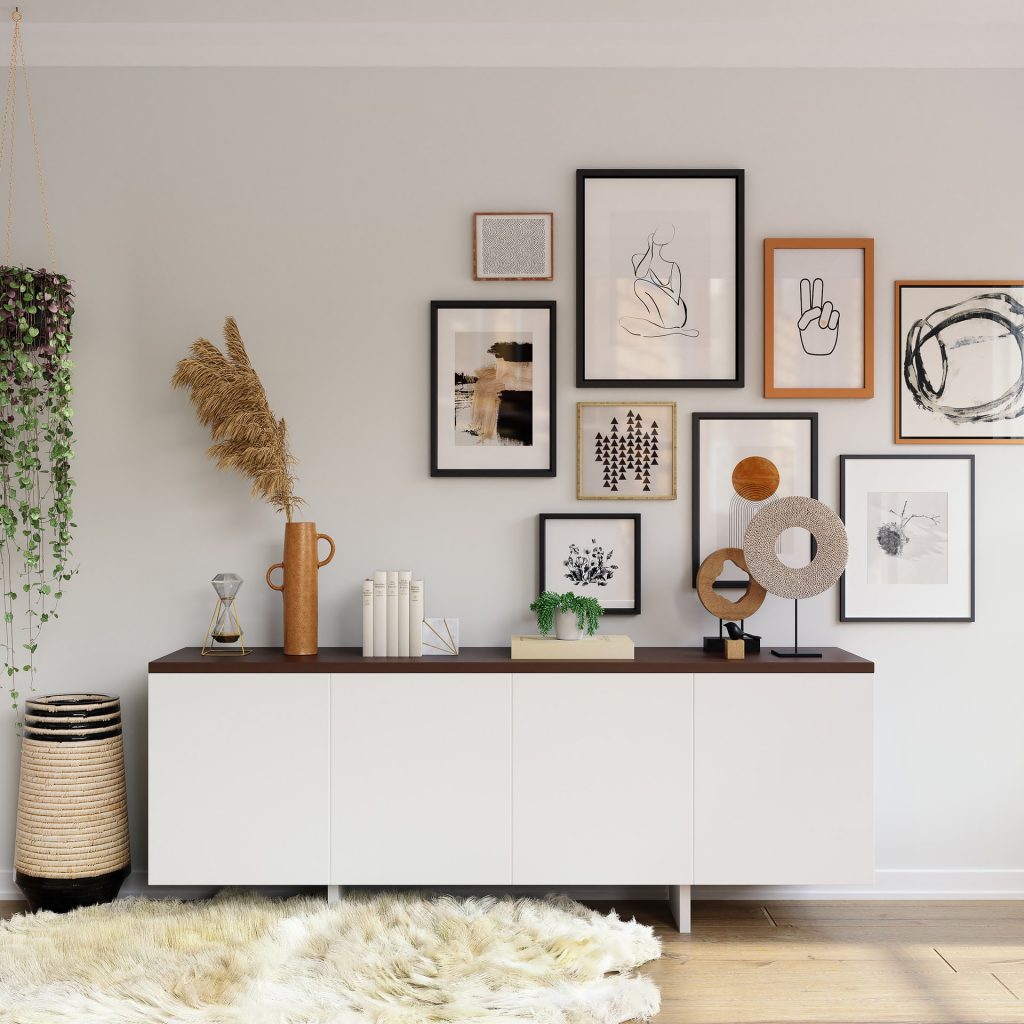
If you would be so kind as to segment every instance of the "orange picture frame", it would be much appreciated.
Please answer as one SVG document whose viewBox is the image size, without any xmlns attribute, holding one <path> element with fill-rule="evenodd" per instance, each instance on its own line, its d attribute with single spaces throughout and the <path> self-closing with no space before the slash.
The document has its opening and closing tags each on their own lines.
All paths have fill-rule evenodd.
<svg viewBox="0 0 1024 1024">
<path fill-rule="evenodd" d="M 874 397 L 874 240 L 870 238 L 805 238 L 787 238 L 771 237 L 764 240 L 764 398 L 842 398 L 869 399 Z M 845 387 L 784 387 L 776 384 L 775 363 L 776 348 L 775 329 L 775 252 L 780 249 L 858 249 L 863 251 L 864 288 L 863 293 L 863 377 L 861 386 Z M 816 281 L 818 292 L 820 296 L 820 281 Z"/>
</svg>

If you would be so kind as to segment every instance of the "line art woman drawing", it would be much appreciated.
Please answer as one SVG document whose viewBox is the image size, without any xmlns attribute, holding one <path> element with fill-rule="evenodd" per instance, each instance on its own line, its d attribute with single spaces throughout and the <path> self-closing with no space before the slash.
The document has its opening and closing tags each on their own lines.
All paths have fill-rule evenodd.
<svg viewBox="0 0 1024 1024">
<path fill-rule="evenodd" d="M 685 329 L 687 318 L 687 307 L 681 296 L 682 280 L 679 265 L 664 256 L 663 249 L 674 240 L 675 230 L 672 224 L 664 224 L 648 235 L 646 251 L 632 255 L 634 278 L 633 292 L 644 307 L 644 315 L 620 317 L 620 327 L 635 336 L 652 338 L 676 335 L 698 338 L 699 332 L 695 329 Z"/>
</svg>

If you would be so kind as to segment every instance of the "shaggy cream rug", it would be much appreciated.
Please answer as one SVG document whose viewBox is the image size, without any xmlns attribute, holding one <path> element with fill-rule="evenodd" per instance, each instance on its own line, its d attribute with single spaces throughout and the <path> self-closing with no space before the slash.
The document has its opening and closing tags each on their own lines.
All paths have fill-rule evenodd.
<svg viewBox="0 0 1024 1024">
<path fill-rule="evenodd" d="M 355 894 L 332 906 L 312 897 L 274 900 L 250 894 L 221 896 L 211 901 L 187 902 L 132 899 L 58 915 L 46 912 L 19 916 L 0 926 L 0 1021 L 8 1024 L 412 1024 L 528 1021 L 532 1024 L 616 1024 L 633 1019 L 646 1020 L 660 1009 L 660 994 L 652 982 L 631 972 L 660 954 L 660 945 L 650 928 L 597 913 L 567 899 L 452 898 L 416 894 Z"/>
</svg>

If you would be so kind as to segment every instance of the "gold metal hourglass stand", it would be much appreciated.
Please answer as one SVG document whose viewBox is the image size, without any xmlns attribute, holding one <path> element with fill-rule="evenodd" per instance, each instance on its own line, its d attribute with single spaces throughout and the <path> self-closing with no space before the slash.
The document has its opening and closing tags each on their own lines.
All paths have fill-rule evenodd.
<svg viewBox="0 0 1024 1024">
<path fill-rule="evenodd" d="M 244 634 L 238 618 L 235 598 L 243 582 L 242 578 L 233 573 L 219 573 L 210 581 L 217 595 L 217 599 L 201 652 L 205 656 L 243 656 L 251 652 L 244 646 Z"/>
</svg>

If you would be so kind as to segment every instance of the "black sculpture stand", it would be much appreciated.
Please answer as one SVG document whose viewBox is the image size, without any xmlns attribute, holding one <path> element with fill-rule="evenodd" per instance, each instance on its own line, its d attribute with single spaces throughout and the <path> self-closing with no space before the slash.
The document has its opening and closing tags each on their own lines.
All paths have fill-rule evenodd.
<svg viewBox="0 0 1024 1024">
<path fill-rule="evenodd" d="M 798 640 L 798 600 L 794 598 L 794 646 L 791 648 L 772 648 L 771 655 L 782 658 L 821 658 L 823 655 L 822 651 L 818 649 L 800 648 Z"/>
<path fill-rule="evenodd" d="M 724 654 L 725 648 L 725 638 L 723 634 L 723 620 L 719 618 L 719 637 L 703 637 L 703 650 L 708 653 Z M 760 653 L 761 645 L 761 638 L 749 635 L 744 635 L 744 648 L 745 654 L 755 654 Z M 740 620 L 741 629 L 745 627 L 745 620 Z"/>
</svg>

